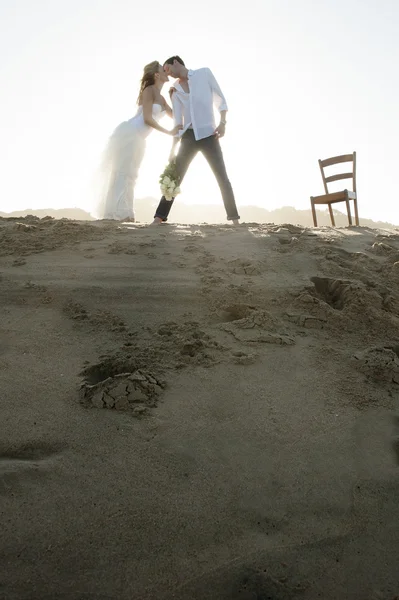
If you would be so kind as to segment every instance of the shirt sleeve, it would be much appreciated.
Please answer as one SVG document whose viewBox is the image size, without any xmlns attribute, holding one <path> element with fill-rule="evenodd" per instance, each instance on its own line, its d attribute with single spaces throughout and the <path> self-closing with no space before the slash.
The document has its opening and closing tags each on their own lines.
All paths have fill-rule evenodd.
<svg viewBox="0 0 399 600">
<path fill-rule="evenodd" d="M 174 92 L 172 96 L 172 107 L 173 111 L 174 125 L 183 125 L 183 120 L 182 105 L 178 98 L 177 92 Z"/>
<path fill-rule="evenodd" d="M 227 102 L 223 93 L 211 70 L 207 69 L 208 73 L 208 77 L 213 94 L 215 104 L 220 112 L 228 110 Z"/>
</svg>

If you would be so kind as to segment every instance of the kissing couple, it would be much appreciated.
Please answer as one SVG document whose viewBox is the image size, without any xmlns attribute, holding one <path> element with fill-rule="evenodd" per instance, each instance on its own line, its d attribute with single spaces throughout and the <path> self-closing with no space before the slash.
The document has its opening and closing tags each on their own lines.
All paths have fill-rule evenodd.
<svg viewBox="0 0 399 600">
<path fill-rule="evenodd" d="M 219 185 L 228 219 L 235 225 L 239 224 L 239 217 L 231 184 L 228 178 L 219 139 L 225 135 L 227 107 L 225 98 L 210 68 L 202 68 L 195 70 L 188 70 L 180 56 L 173 56 L 162 65 L 155 61 L 145 66 L 137 99 L 138 109 L 134 117 L 120 124 L 111 135 L 104 153 L 101 167 L 102 191 L 96 213 L 100 219 L 112 219 L 134 222 L 134 189 L 145 151 L 147 136 L 154 130 L 173 137 L 172 148 L 169 159 L 175 162 L 175 171 L 181 183 L 192 160 L 198 152 L 202 152 L 213 172 Z M 163 195 L 154 215 L 153 226 L 167 221 L 174 199 L 168 201 Z M 170 91 L 173 110 L 161 93 L 164 84 L 169 81 L 169 77 L 176 80 Z M 166 115 L 174 119 L 174 128 L 167 130 L 159 124 L 160 119 Z M 216 126 L 214 114 L 214 104 L 220 113 L 220 122 Z M 180 141 L 180 146 L 175 156 L 176 147 Z"/>
</svg>

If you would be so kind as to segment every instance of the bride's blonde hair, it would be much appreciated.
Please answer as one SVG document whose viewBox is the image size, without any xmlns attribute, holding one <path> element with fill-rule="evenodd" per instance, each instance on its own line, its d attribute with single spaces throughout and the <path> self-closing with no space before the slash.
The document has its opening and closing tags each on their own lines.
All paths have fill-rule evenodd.
<svg viewBox="0 0 399 600">
<path fill-rule="evenodd" d="M 154 85 L 155 81 L 155 75 L 159 72 L 160 64 L 158 61 L 153 61 L 145 66 L 143 71 L 143 75 L 141 79 L 140 85 L 140 89 L 137 101 L 138 104 L 140 104 L 143 91 L 150 85 Z"/>
</svg>

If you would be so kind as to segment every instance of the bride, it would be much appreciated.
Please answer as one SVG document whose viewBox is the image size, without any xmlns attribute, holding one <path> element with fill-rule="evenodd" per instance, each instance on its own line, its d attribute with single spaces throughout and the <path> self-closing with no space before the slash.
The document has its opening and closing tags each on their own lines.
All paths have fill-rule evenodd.
<svg viewBox="0 0 399 600">
<path fill-rule="evenodd" d="M 169 130 L 162 127 L 158 121 L 166 114 L 171 117 L 173 112 L 160 92 L 165 82 L 170 81 L 159 62 L 154 61 L 144 67 L 137 103 L 138 107 L 136 115 L 131 119 L 120 124 L 115 130 L 111 136 L 106 147 L 100 169 L 101 173 L 102 189 L 96 212 L 96 216 L 101 219 L 109 219 L 134 221 L 134 212 L 133 208 L 134 188 L 137 179 L 140 166 L 144 156 L 147 136 L 155 129 L 163 133 L 173 136 L 177 133 L 179 127 Z"/>
</svg>

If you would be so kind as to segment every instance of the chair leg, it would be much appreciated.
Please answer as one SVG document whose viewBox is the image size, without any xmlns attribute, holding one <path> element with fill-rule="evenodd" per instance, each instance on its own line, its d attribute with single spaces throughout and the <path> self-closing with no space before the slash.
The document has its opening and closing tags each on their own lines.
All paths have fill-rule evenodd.
<svg viewBox="0 0 399 600">
<path fill-rule="evenodd" d="M 333 227 L 335 227 L 335 221 L 332 208 L 331 204 L 329 203 L 328 205 L 331 221 Z"/>
<path fill-rule="evenodd" d="M 346 200 L 346 204 L 347 208 L 348 218 L 349 226 L 352 226 L 352 219 L 351 215 L 350 206 L 349 200 Z"/>
<path fill-rule="evenodd" d="M 314 227 L 317 227 L 317 219 L 315 206 L 313 200 L 312 196 L 311 199 L 311 206 L 313 219 Z"/>
<path fill-rule="evenodd" d="M 358 211 L 357 199 L 354 199 L 354 206 L 355 218 L 355 222 L 356 226 L 358 226 L 360 225 Z"/>
</svg>

